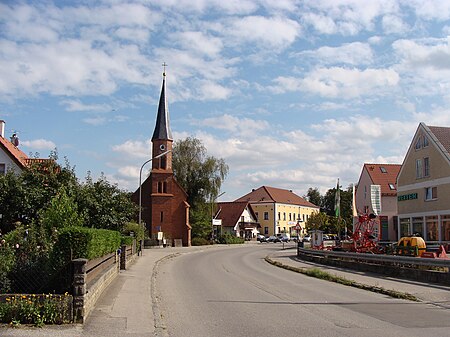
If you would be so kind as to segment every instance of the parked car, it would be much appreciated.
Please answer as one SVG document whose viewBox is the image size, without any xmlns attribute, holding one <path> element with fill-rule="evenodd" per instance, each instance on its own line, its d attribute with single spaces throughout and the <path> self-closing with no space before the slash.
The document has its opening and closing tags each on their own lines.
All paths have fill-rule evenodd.
<svg viewBox="0 0 450 337">
<path fill-rule="evenodd" d="M 269 236 L 269 238 L 267 238 L 267 242 L 271 242 L 273 243 L 277 242 L 281 242 L 281 241 L 278 237 L 274 236 Z"/>
<path fill-rule="evenodd" d="M 279 237 L 280 241 L 283 242 L 290 242 L 290 238 L 286 235 L 283 235 Z"/>
<path fill-rule="evenodd" d="M 257 236 L 257 241 L 262 242 L 260 243 L 264 242 L 267 242 L 267 238 L 263 235 L 259 234 Z"/>
<path fill-rule="evenodd" d="M 302 241 L 305 242 L 310 242 L 311 240 L 311 236 L 309 235 L 307 235 L 303 237 Z"/>
</svg>

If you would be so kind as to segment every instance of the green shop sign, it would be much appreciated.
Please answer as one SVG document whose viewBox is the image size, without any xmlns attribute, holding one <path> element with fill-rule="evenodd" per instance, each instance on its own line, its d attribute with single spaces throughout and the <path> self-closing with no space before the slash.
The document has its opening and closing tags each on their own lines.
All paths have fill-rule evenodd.
<svg viewBox="0 0 450 337">
<path fill-rule="evenodd" d="M 398 196 L 398 201 L 412 200 L 417 199 L 418 199 L 418 193 L 413 193 L 409 194 L 403 195 Z"/>
</svg>

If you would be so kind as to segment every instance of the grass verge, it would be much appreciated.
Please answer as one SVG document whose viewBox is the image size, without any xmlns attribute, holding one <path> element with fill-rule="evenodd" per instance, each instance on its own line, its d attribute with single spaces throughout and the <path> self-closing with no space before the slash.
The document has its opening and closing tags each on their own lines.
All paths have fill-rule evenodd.
<svg viewBox="0 0 450 337">
<path fill-rule="evenodd" d="M 324 271 L 317 268 L 302 268 L 285 265 L 277 261 L 272 260 L 269 256 L 266 256 L 265 261 L 275 266 L 288 270 L 303 274 L 312 277 L 325 280 L 332 282 L 365 290 L 387 295 L 391 297 L 413 301 L 420 302 L 420 300 L 412 294 L 386 289 L 382 287 L 368 285 L 364 284 L 344 278 Z"/>
</svg>

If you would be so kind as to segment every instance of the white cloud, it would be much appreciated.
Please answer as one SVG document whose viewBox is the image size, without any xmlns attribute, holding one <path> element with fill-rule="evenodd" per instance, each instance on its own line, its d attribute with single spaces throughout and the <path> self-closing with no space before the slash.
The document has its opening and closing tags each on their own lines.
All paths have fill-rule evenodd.
<svg viewBox="0 0 450 337">
<path fill-rule="evenodd" d="M 21 145 L 22 145 L 29 148 L 33 150 L 52 150 L 56 148 L 56 144 L 53 142 L 48 140 L 42 139 L 36 139 L 34 140 L 29 140 L 21 141 Z"/>
<path fill-rule="evenodd" d="M 337 67 L 323 68 L 314 69 L 303 78 L 287 77 L 279 77 L 274 80 L 275 85 L 268 88 L 274 92 L 279 93 L 299 91 L 304 91 L 326 97 L 334 98 L 338 97 L 346 100 L 368 95 L 375 96 L 392 91 L 398 85 L 400 78 L 398 73 L 391 69 L 368 69 L 362 70 Z"/>
<path fill-rule="evenodd" d="M 178 32 L 173 35 L 173 37 L 183 49 L 192 51 L 194 53 L 203 54 L 209 57 L 214 57 L 219 55 L 223 48 L 223 44 L 221 40 L 217 37 L 209 36 L 201 32 L 193 31 L 189 31 L 185 32 Z"/>
<path fill-rule="evenodd" d="M 331 64 L 338 64 L 340 63 L 352 65 L 364 65 L 371 64 L 373 61 L 374 54 L 369 44 L 358 42 L 344 44 L 338 47 L 330 47 L 326 46 L 318 48 L 319 49 L 301 52 L 296 54 L 296 56 L 302 58 L 307 57 L 315 63 L 328 65 Z"/>
<path fill-rule="evenodd" d="M 113 152 L 118 153 L 122 158 L 135 159 L 143 159 L 148 158 L 151 153 L 152 145 L 151 140 L 149 139 L 144 142 L 143 141 L 129 140 L 121 144 L 112 146 Z"/>
<path fill-rule="evenodd" d="M 279 53 L 283 49 L 292 44 L 300 34 L 301 27 L 298 22 L 292 20 L 284 17 L 247 16 L 242 18 L 234 18 L 225 22 L 226 26 L 226 34 L 228 34 L 234 38 L 234 42 L 240 45 L 246 45 L 251 42 L 264 49 L 272 48 L 271 51 L 275 53 Z"/>
<path fill-rule="evenodd" d="M 410 29 L 411 29 L 407 23 L 403 21 L 401 17 L 394 15 L 387 15 L 382 18 L 382 23 L 383 29 L 386 34 L 401 34 L 406 32 Z"/>
<path fill-rule="evenodd" d="M 240 118 L 227 114 L 226 114 L 216 117 L 207 118 L 197 122 L 196 124 L 222 130 L 226 130 L 232 134 L 240 134 L 244 136 L 251 137 L 256 133 L 265 130 L 269 128 L 269 123 L 264 120 L 257 120 L 246 118 Z"/>
<path fill-rule="evenodd" d="M 83 103 L 79 100 L 64 100 L 60 103 L 64 105 L 65 105 L 67 111 L 86 111 L 103 112 L 107 112 L 113 110 L 111 106 L 108 104 L 85 104 Z"/>
</svg>

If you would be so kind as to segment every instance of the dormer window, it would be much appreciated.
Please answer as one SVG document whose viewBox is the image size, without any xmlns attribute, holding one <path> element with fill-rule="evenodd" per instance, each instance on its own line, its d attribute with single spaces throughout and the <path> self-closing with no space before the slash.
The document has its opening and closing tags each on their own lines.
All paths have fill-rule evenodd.
<svg viewBox="0 0 450 337">
<path fill-rule="evenodd" d="M 387 171 L 385 167 L 381 166 L 380 169 L 382 173 L 387 173 Z"/>
<path fill-rule="evenodd" d="M 389 185 L 390 190 L 395 190 L 395 185 L 391 183 L 387 184 Z"/>
</svg>

